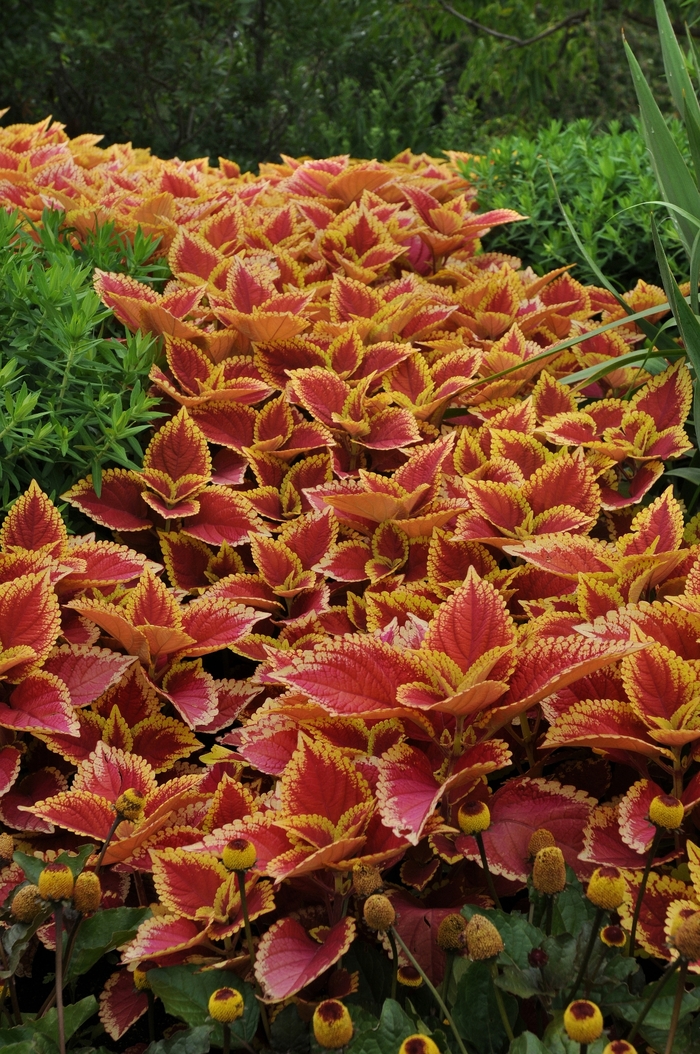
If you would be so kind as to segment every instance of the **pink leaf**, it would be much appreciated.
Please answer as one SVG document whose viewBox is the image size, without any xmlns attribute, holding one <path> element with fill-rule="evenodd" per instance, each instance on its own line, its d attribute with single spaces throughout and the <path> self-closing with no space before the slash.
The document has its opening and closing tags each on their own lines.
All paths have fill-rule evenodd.
<svg viewBox="0 0 700 1054">
<path fill-rule="evenodd" d="M 347 916 L 326 932 L 323 943 L 319 944 L 310 937 L 300 923 L 288 916 L 274 924 L 260 940 L 255 968 L 255 974 L 262 987 L 266 1000 L 276 1002 L 294 995 L 336 963 L 347 951 L 355 935 L 355 920 Z"/>
</svg>

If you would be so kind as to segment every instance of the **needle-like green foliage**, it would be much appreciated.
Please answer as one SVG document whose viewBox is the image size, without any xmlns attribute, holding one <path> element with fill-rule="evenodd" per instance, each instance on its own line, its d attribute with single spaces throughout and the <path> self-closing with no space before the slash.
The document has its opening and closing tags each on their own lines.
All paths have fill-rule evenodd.
<svg viewBox="0 0 700 1054">
<path fill-rule="evenodd" d="M 16 216 L 0 212 L 0 505 L 4 510 L 35 478 L 46 492 L 56 496 L 88 471 L 99 476 L 106 465 L 129 467 L 140 464 L 143 434 L 158 415 L 144 385 L 156 351 L 152 337 L 126 333 L 102 304 L 91 286 L 92 264 L 124 266 L 146 278 L 160 277 L 161 265 L 147 265 L 154 246 L 141 237 L 132 246 L 115 239 L 111 229 L 99 230 L 82 252 L 83 262 L 59 232 L 59 215 L 46 212 L 43 226 L 34 231 L 22 226 Z"/>
</svg>

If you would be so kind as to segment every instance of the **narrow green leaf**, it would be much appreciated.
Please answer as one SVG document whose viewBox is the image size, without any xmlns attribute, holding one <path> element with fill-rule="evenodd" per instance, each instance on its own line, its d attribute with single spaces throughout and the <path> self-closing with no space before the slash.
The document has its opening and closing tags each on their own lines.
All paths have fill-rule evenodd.
<svg viewBox="0 0 700 1054">
<path fill-rule="evenodd" d="M 700 217 L 700 193 L 686 164 L 668 129 L 666 122 L 655 100 L 632 50 L 625 40 L 625 48 L 640 109 L 642 128 L 650 155 L 652 164 L 663 198 L 696 217 Z M 691 252 L 695 231 L 684 217 L 671 213 L 689 256 Z"/>
</svg>

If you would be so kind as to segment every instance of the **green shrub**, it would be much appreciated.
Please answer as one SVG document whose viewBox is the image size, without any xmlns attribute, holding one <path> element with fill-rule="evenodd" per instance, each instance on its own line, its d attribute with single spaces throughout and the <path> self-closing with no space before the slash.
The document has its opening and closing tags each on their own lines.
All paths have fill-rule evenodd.
<svg viewBox="0 0 700 1054">
<path fill-rule="evenodd" d="M 509 136 L 495 141 L 486 153 L 462 167 L 479 186 L 479 201 L 482 208 L 511 207 L 528 216 L 530 221 L 496 230 L 489 236 L 488 249 L 516 254 L 541 273 L 576 260 L 576 276 L 580 281 L 598 283 L 577 249 L 575 242 L 563 219 L 550 176 L 580 238 L 604 274 L 624 290 L 634 285 L 639 277 L 659 284 L 659 272 L 651 234 L 650 215 L 653 207 L 642 204 L 659 198 L 644 140 L 638 128 L 622 131 L 618 122 L 612 122 L 605 133 L 595 135 L 592 121 L 585 119 L 564 127 L 556 120 L 532 138 Z M 670 220 L 662 217 L 661 230 L 666 250 L 679 272 L 687 268 L 681 244 Z M 681 125 L 672 121 L 672 131 L 679 146 L 684 143 Z"/>
<path fill-rule="evenodd" d="M 143 388 L 154 356 L 154 339 L 140 334 L 127 334 L 103 305 L 90 284 L 94 265 L 115 266 L 143 279 L 158 277 L 165 268 L 147 263 L 155 245 L 137 237 L 134 247 L 115 238 L 112 229 L 103 227 L 78 255 L 59 233 L 59 214 L 45 212 L 43 228 L 33 232 L 22 229 L 16 215 L 0 212 L 0 505 L 4 509 L 35 479 L 54 497 L 87 472 L 99 474 L 105 465 L 138 466 L 143 451 L 139 438 L 156 416 L 154 401 Z"/>
</svg>

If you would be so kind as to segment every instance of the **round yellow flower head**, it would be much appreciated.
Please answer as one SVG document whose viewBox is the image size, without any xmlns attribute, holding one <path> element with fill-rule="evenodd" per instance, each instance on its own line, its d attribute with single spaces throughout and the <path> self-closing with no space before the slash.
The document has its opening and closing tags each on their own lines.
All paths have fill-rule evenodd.
<svg viewBox="0 0 700 1054">
<path fill-rule="evenodd" d="M 137 821 L 142 818 L 145 801 L 145 796 L 134 788 L 128 788 L 118 797 L 115 803 L 115 809 L 119 817 L 123 820 Z"/>
<path fill-rule="evenodd" d="M 319 1004 L 314 1011 L 312 1022 L 314 1036 L 318 1044 L 325 1049 L 336 1050 L 349 1043 L 353 1035 L 353 1026 L 349 1011 L 339 999 L 327 999 Z"/>
<path fill-rule="evenodd" d="M 147 972 L 137 967 L 133 972 L 132 975 L 133 984 L 137 991 L 146 991 L 151 989 L 151 986 L 147 976 Z"/>
<path fill-rule="evenodd" d="M 0 862 L 4 863 L 11 861 L 14 853 L 14 841 L 13 836 L 7 833 L 0 834 Z"/>
<path fill-rule="evenodd" d="M 373 894 L 365 901 L 363 909 L 364 919 L 369 928 L 379 931 L 385 931 L 395 922 L 395 911 L 388 897 L 383 894 Z"/>
<path fill-rule="evenodd" d="M 488 805 L 482 801 L 465 802 L 459 807 L 458 814 L 458 822 L 460 829 L 464 834 L 471 835 L 485 831 L 489 828 L 491 821 L 491 815 Z"/>
<path fill-rule="evenodd" d="M 637 1050 L 628 1040 L 618 1039 L 607 1044 L 603 1051 L 603 1054 L 637 1054 Z"/>
<path fill-rule="evenodd" d="M 562 852 L 557 846 L 546 846 L 538 851 L 535 857 L 532 874 L 533 885 L 537 891 L 544 894 L 553 895 L 561 892 L 566 886 L 566 869 L 565 860 Z"/>
<path fill-rule="evenodd" d="M 399 1049 L 399 1054 L 440 1054 L 437 1044 L 429 1037 L 419 1034 L 415 1034 L 406 1038 L 401 1045 Z"/>
<path fill-rule="evenodd" d="M 423 983 L 423 978 L 417 969 L 410 965 L 398 967 L 397 975 L 397 979 L 399 983 L 407 987 L 411 987 L 415 988 L 420 987 Z"/>
<path fill-rule="evenodd" d="M 253 843 L 246 839 L 242 838 L 236 838 L 228 842 L 223 851 L 222 858 L 225 867 L 230 871 L 247 871 L 255 865 L 257 858 L 257 853 L 256 848 Z"/>
<path fill-rule="evenodd" d="M 684 808 L 682 802 L 672 795 L 656 795 L 650 803 L 649 812 L 649 820 L 658 827 L 674 830 L 681 827 L 684 816 Z"/>
<path fill-rule="evenodd" d="M 610 925 L 600 929 L 600 939 L 606 946 L 620 948 L 625 946 L 627 939 L 627 933 L 618 925 Z"/>
<path fill-rule="evenodd" d="M 360 896 L 369 896 L 382 886 L 382 879 L 381 874 L 378 868 L 360 863 L 354 864 L 352 875 L 353 888 L 356 894 Z"/>
<path fill-rule="evenodd" d="M 99 875 L 91 871 L 84 871 L 76 878 L 73 893 L 73 904 L 76 910 L 83 915 L 96 911 L 101 904 L 102 890 Z"/>
<path fill-rule="evenodd" d="M 552 847 L 556 847 L 556 841 L 552 833 L 548 830 L 544 828 L 539 828 L 533 832 L 529 840 L 528 847 L 528 855 L 530 859 L 534 859 L 539 851 L 544 848 Z"/>
<path fill-rule="evenodd" d="M 245 1006 L 243 997 L 240 992 L 235 989 L 224 987 L 213 992 L 208 1001 L 208 1013 L 216 1021 L 222 1023 L 230 1023 L 238 1019 L 243 1015 Z"/>
<path fill-rule="evenodd" d="M 74 878 L 71 870 L 66 863 L 53 862 L 46 865 L 41 872 L 38 879 L 39 893 L 43 899 L 51 901 L 61 901 L 71 897 L 74 889 Z"/>
<path fill-rule="evenodd" d="M 465 949 L 466 945 L 466 933 L 467 923 L 463 916 L 457 913 L 453 913 L 446 916 L 441 922 L 438 928 L 437 937 L 437 945 L 444 951 L 461 951 Z"/>
<path fill-rule="evenodd" d="M 504 942 L 498 930 L 489 919 L 482 915 L 474 914 L 468 922 L 465 933 L 466 937 L 467 951 L 470 958 L 475 961 L 481 961 L 493 958 L 501 953 L 504 949 Z"/>
<path fill-rule="evenodd" d="M 573 1041 L 582 1044 L 590 1044 L 599 1038 L 603 1030 L 603 1016 L 598 1006 L 589 1000 L 576 1000 L 569 1004 L 564 1013 L 564 1026 L 568 1036 Z"/>
<path fill-rule="evenodd" d="M 700 960 L 700 910 L 682 921 L 673 935 L 673 944 L 681 956 L 690 961 Z"/>
<path fill-rule="evenodd" d="M 37 885 L 31 884 L 23 887 L 17 891 L 12 900 L 10 910 L 14 918 L 21 922 L 28 923 L 32 922 L 41 908 L 39 889 Z"/>
<path fill-rule="evenodd" d="M 623 903 L 626 892 L 626 882 L 622 873 L 616 866 L 602 866 L 595 869 L 588 884 L 587 897 L 596 907 L 609 911 L 616 910 Z"/>
</svg>

